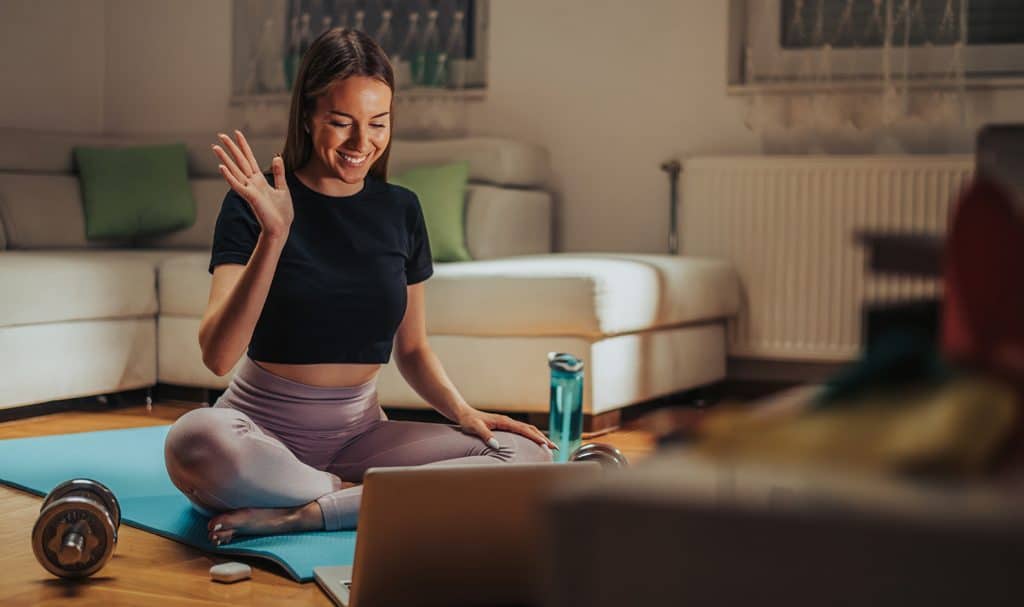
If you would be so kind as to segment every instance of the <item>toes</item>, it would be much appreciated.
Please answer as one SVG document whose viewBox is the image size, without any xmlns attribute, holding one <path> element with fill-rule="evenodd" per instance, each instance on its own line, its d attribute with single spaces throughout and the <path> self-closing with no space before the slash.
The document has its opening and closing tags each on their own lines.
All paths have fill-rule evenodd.
<svg viewBox="0 0 1024 607">
<path fill-rule="evenodd" d="M 218 531 L 220 528 L 228 526 L 226 525 L 228 516 L 225 512 L 225 514 L 220 514 L 211 518 L 208 522 L 207 529 L 212 532 Z"/>
<path fill-rule="evenodd" d="M 234 538 L 234 530 L 223 530 L 216 533 L 210 533 L 209 538 L 210 542 L 216 546 L 218 546 L 229 543 Z"/>
</svg>

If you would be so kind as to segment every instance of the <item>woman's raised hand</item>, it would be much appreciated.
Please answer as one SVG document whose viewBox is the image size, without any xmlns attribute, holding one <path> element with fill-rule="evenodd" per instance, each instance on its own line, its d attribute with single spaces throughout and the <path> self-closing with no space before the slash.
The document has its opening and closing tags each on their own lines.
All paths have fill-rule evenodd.
<svg viewBox="0 0 1024 607">
<path fill-rule="evenodd" d="M 250 147 L 241 131 L 235 130 L 237 143 L 225 134 L 219 132 L 218 136 L 230 152 L 230 156 L 220 145 L 212 145 L 213 150 L 222 162 L 219 166 L 220 171 L 232 189 L 244 198 L 249 204 L 256 216 L 263 232 L 269 236 L 287 236 L 294 216 L 294 211 L 290 194 L 285 177 L 283 159 L 276 155 L 271 162 L 274 184 L 268 183 L 258 164 Z"/>
</svg>

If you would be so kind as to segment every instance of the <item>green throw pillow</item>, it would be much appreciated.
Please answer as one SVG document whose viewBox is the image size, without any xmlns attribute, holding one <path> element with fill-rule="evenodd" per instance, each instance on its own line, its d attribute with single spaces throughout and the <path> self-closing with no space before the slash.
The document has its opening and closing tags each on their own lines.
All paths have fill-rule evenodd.
<svg viewBox="0 0 1024 607">
<path fill-rule="evenodd" d="M 85 215 L 86 235 L 89 240 L 131 239 L 138 236 L 155 234 L 190 227 L 196 220 L 196 205 L 188 182 L 186 148 L 183 143 L 119 148 L 104 147 L 75 147 L 73 151 L 79 172 Z"/>
<path fill-rule="evenodd" d="M 472 259 L 466 245 L 465 236 L 465 200 L 469 169 L 469 162 L 458 162 L 446 165 L 416 168 L 388 180 L 392 183 L 407 188 L 418 195 L 423 210 L 433 261 L 439 262 L 456 261 L 467 261 Z"/>
</svg>

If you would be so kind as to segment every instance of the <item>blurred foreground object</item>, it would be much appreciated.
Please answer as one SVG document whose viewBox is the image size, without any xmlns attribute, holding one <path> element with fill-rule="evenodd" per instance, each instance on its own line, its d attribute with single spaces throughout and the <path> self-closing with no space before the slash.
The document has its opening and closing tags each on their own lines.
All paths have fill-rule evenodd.
<svg viewBox="0 0 1024 607">
<path fill-rule="evenodd" d="M 753 464 L 727 464 L 677 450 L 660 452 L 628 469 L 609 472 L 600 479 L 564 487 L 553 495 L 545 511 L 550 549 L 548 607 L 643 605 L 648 607 L 685 605 L 716 606 L 906 606 L 1024 605 L 1020 573 L 1024 568 L 1024 522 L 1019 502 L 988 490 L 955 490 L 881 478 Z"/>
<path fill-rule="evenodd" d="M 945 306 L 943 320 L 943 349 L 950 360 L 962 365 L 994 374 L 1009 380 L 1024 394 L 1024 217 L 1012 202 L 1008 191 L 995 183 L 980 177 L 964 192 L 956 208 L 948 240 L 945 267 Z"/>
<path fill-rule="evenodd" d="M 1013 184 L 990 179 L 987 175 L 998 172 L 985 169 L 985 163 L 979 162 L 979 177 L 963 194 L 956 208 L 948 238 L 945 265 L 945 304 L 942 322 L 942 347 L 947 358 L 959 366 L 998 377 L 1012 385 L 1016 391 L 1019 407 L 1024 407 L 1024 209 L 1013 201 L 1015 194 L 1009 187 Z M 1010 478 L 1024 476 L 1024 416 L 1018 416 L 1018 421 L 1000 472 Z M 1024 158 L 1011 159 L 1018 165 L 1024 164 Z"/>
<path fill-rule="evenodd" d="M 696 449 L 702 453 L 728 459 L 823 465 L 885 473 L 913 473 L 931 476 L 975 476 L 988 469 L 994 456 L 1010 435 L 1018 412 L 1014 393 L 1007 385 L 977 377 L 964 377 L 936 386 L 917 386 L 874 391 L 827 406 L 810 404 L 797 414 L 770 416 L 758 414 L 745 407 L 725 408 L 708 417 L 700 427 Z"/>
</svg>

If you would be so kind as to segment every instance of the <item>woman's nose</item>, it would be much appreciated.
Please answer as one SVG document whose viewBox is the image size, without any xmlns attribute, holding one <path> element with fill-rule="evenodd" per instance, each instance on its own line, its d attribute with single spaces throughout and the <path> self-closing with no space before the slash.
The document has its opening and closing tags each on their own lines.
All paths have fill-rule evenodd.
<svg viewBox="0 0 1024 607">
<path fill-rule="evenodd" d="M 355 127 L 352 132 L 349 142 L 351 147 L 361 152 L 366 151 L 369 146 L 369 130 L 364 128 Z"/>
</svg>

